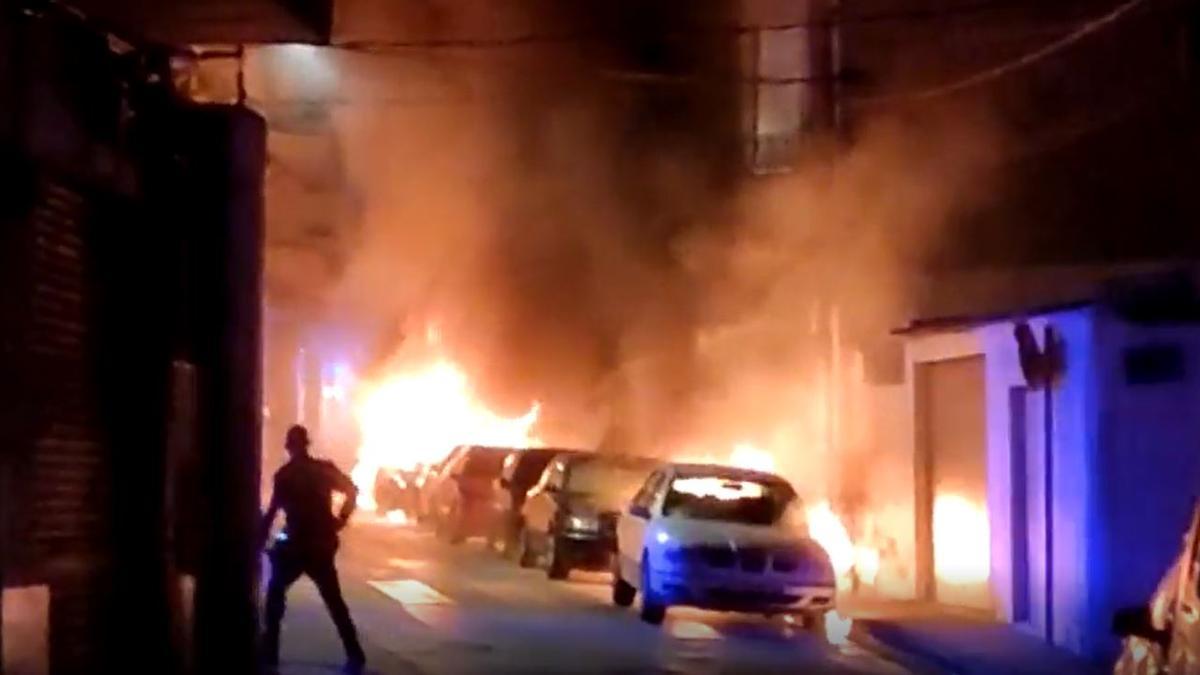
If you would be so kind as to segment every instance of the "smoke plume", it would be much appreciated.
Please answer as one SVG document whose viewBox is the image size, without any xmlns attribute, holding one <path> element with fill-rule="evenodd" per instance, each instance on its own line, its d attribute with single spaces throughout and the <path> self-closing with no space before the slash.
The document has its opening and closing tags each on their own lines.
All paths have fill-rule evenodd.
<svg viewBox="0 0 1200 675">
<path fill-rule="evenodd" d="M 723 3 L 654 3 L 556 3 L 551 16 L 506 17 L 509 23 L 591 28 L 588 39 L 494 50 L 403 51 L 336 56 L 339 70 L 367 83 L 367 102 L 337 107 L 335 123 L 353 191 L 362 201 L 340 244 L 350 253 L 335 281 L 320 288 L 324 304 L 351 318 L 391 353 L 436 325 L 444 349 L 468 370 L 481 393 L 501 412 L 518 414 L 534 400 L 543 403 L 539 434 L 548 441 L 646 452 L 750 442 L 778 451 L 786 447 L 828 450 L 832 409 L 830 352 L 885 333 L 906 311 L 914 271 L 950 221 L 978 195 L 996 133 L 986 117 L 970 107 L 862 117 L 850 140 L 819 141 L 814 132 L 810 158 L 786 176 L 754 177 L 746 170 L 744 112 L 752 102 L 742 71 L 738 36 L 718 31 L 687 33 L 687 26 L 737 23 Z M 435 4 L 441 14 L 422 22 L 429 40 L 446 37 L 464 23 L 446 17 L 474 6 Z"/>
</svg>

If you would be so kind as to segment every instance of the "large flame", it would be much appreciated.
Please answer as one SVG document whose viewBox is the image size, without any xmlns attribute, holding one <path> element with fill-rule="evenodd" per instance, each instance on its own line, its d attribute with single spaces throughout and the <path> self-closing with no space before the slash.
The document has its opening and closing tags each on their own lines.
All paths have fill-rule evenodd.
<svg viewBox="0 0 1200 675">
<path fill-rule="evenodd" d="M 956 494 L 942 494 L 935 497 L 933 514 L 934 559 L 936 574 L 940 580 L 954 584 L 968 585 L 986 582 L 990 575 L 990 531 L 986 508 Z"/>
<path fill-rule="evenodd" d="M 874 585 L 881 566 L 881 556 L 878 548 L 853 540 L 841 517 L 836 513 L 829 500 L 820 500 L 807 506 L 805 513 L 810 536 L 826 550 L 837 577 L 839 590 L 850 590 L 856 581 L 861 584 Z M 731 451 L 725 458 L 712 454 L 690 454 L 690 461 L 722 464 L 763 471 L 772 472 L 776 470 L 776 461 L 771 453 L 748 442 L 736 443 Z"/>
<path fill-rule="evenodd" d="M 381 468 L 412 469 L 421 464 L 431 464 L 440 461 L 457 445 L 472 444 L 522 448 L 540 444 L 531 432 L 538 418 L 538 405 L 534 404 L 525 415 L 513 418 L 504 417 L 493 412 L 478 399 L 467 376 L 458 365 L 447 359 L 439 357 L 415 366 L 393 370 L 365 388 L 357 402 L 356 411 L 361 437 L 357 463 L 351 474 L 360 491 L 360 506 L 371 510 L 375 506 L 372 494 L 376 472 Z"/>
</svg>

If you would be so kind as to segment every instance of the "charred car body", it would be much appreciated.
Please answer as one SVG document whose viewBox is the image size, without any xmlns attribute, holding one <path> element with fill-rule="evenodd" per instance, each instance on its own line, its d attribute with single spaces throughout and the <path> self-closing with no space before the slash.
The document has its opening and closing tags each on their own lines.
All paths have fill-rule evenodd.
<svg viewBox="0 0 1200 675">
<path fill-rule="evenodd" d="M 440 472 L 430 498 L 431 518 L 440 537 L 452 543 L 458 543 L 468 537 L 488 534 L 492 523 L 490 506 L 492 499 L 493 484 L 500 474 L 504 461 L 510 454 L 521 451 L 511 448 L 480 446 L 465 446 L 461 451 L 455 452 Z"/>
<path fill-rule="evenodd" d="M 548 577 L 556 579 L 566 578 L 573 568 L 609 569 L 616 544 L 615 526 L 621 510 L 649 474 L 661 464 L 658 460 L 601 454 L 557 456 L 547 467 L 537 485 L 530 490 L 523 507 L 519 561 L 522 566 L 531 567 L 540 559 L 545 560 Z"/>
<path fill-rule="evenodd" d="M 580 455 L 586 451 L 552 448 L 530 448 L 511 454 L 506 458 L 499 478 L 492 493 L 490 544 L 504 555 L 517 550 L 522 522 L 522 511 L 528 492 L 538 483 L 548 464 L 557 456 Z"/>
</svg>

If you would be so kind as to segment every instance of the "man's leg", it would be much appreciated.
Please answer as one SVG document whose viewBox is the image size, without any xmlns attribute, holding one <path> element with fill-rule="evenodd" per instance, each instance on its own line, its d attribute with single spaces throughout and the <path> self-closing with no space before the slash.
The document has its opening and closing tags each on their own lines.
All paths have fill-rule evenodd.
<svg viewBox="0 0 1200 675">
<path fill-rule="evenodd" d="M 320 557 L 311 563 L 306 571 L 317 587 L 343 643 L 348 662 L 353 665 L 361 665 L 365 663 L 365 655 L 358 639 L 357 632 L 342 594 L 339 581 L 332 554 Z"/>
<path fill-rule="evenodd" d="M 279 658 L 279 639 L 281 622 L 286 608 L 286 591 L 299 577 L 302 572 L 302 566 L 295 556 L 284 549 L 279 549 L 270 553 L 271 573 L 266 596 L 263 643 L 263 662 L 269 665 L 277 665 Z"/>
</svg>

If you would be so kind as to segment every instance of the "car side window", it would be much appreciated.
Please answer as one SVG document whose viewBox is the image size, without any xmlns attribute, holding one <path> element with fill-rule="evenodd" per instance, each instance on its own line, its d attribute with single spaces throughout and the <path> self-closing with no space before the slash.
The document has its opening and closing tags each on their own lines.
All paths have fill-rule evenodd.
<svg viewBox="0 0 1200 675">
<path fill-rule="evenodd" d="M 551 462 L 545 469 L 532 491 L 545 492 L 552 483 L 554 479 L 555 470 L 558 465 L 558 462 Z"/>
<path fill-rule="evenodd" d="M 520 461 L 520 457 L 518 453 L 512 453 L 504 461 L 500 477 L 501 481 L 511 481 L 515 474 L 516 468 Z"/>
<path fill-rule="evenodd" d="M 467 451 L 459 454 L 454 460 L 448 468 L 448 475 L 456 475 L 461 473 L 462 468 L 471 452 Z"/>
<path fill-rule="evenodd" d="M 659 479 L 653 490 L 648 507 L 652 510 L 661 505 L 665 499 L 665 495 L 669 490 L 672 480 L 664 473 L 659 475 Z"/>
<path fill-rule="evenodd" d="M 562 490 L 565 483 L 565 467 L 562 462 L 557 461 L 553 463 L 553 469 L 549 477 L 548 484 L 551 487 L 556 490 Z"/>
<path fill-rule="evenodd" d="M 661 477 L 662 471 L 657 471 L 650 475 L 645 483 L 632 500 L 631 505 L 649 509 L 653 503 Z"/>
</svg>

